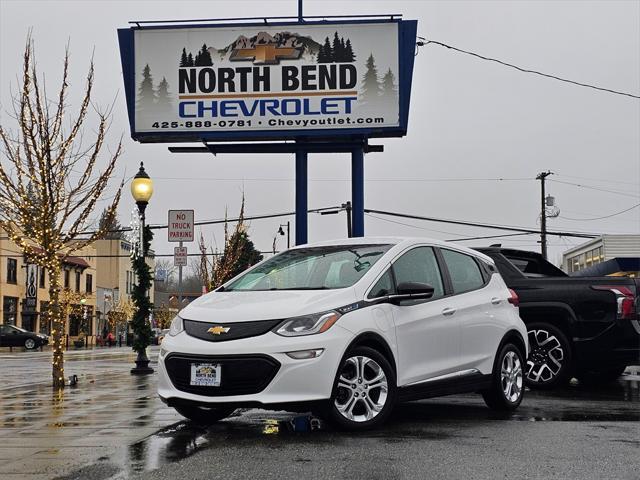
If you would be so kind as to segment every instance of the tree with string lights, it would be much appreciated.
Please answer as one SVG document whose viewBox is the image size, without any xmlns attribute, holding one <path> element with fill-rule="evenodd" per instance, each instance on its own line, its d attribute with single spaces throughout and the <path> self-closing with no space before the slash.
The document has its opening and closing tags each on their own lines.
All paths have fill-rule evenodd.
<svg viewBox="0 0 640 480">
<path fill-rule="evenodd" d="M 79 110 L 73 115 L 69 112 L 68 97 L 69 49 L 66 50 L 62 66 L 62 80 L 54 98 L 48 96 L 36 69 L 33 40 L 29 36 L 25 46 L 19 91 L 14 97 L 13 108 L 16 125 L 13 129 L 0 124 L 0 141 L 3 157 L 0 161 L 0 227 L 21 249 L 27 260 L 40 266 L 48 271 L 50 303 L 48 314 L 52 324 L 53 365 L 52 370 L 53 388 L 64 388 L 64 358 L 65 300 L 62 292 L 60 276 L 64 259 L 106 235 L 103 227 L 93 232 L 92 216 L 99 200 L 108 187 L 118 159 L 123 151 L 121 139 L 113 151 L 108 154 L 106 163 L 101 170 L 98 164 L 110 125 L 111 111 L 99 111 L 96 107 L 97 123 L 90 129 L 84 127 L 92 103 L 91 98 L 94 81 L 94 64 L 91 60 Z M 104 225 L 110 225 L 115 216 L 122 188 L 121 183 L 105 212 Z"/>
</svg>

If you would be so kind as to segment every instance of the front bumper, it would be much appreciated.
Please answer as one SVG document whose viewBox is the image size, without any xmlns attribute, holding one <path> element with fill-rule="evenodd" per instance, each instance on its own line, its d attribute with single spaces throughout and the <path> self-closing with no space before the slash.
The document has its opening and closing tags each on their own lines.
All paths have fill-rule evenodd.
<svg viewBox="0 0 640 480">
<path fill-rule="evenodd" d="M 352 333 L 335 324 L 331 329 L 321 334 L 298 337 L 282 337 L 271 332 L 255 337 L 214 343 L 192 337 L 183 332 L 174 337 L 167 336 L 162 343 L 158 364 L 159 379 L 158 393 L 161 398 L 171 404 L 180 401 L 211 404 L 275 404 L 309 402 L 330 398 L 339 363 L 348 345 L 353 337 Z M 169 376 L 169 370 L 174 369 L 172 361 L 179 357 L 182 362 L 213 362 L 222 364 L 221 387 L 209 387 L 200 390 L 191 388 L 183 381 L 176 381 L 175 371 Z M 263 360 L 275 366 L 273 371 L 266 368 L 255 375 L 260 375 L 265 385 L 259 384 L 249 371 L 251 363 L 237 364 L 238 359 Z M 299 360 L 290 358 L 285 352 L 324 348 L 319 358 Z M 249 390 L 253 393 L 233 394 L 239 383 L 248 379 L 252 380 Z M 225 378 L 233 379 L 233 388 L 225 388 Z M 232 368 L 242 368 L 244 372 L 232 372 Z"/>
</svg>

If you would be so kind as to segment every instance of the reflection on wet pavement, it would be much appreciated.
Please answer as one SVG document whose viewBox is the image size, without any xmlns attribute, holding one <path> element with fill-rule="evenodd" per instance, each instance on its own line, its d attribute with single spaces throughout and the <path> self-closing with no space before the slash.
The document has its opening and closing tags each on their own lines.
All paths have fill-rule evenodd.
<svg viewBox="0 0 640 480">
<path fill-rule="evenodd" d="M 54 393 L 49 385 L 50 357 L 45 354 L 11 357 L 0 355 L 1 366 L 7 375 L 0 387 L 0 468 L 3 478 L 61 478 L 122 479 L 138 473 L 153 471 L 204 450 L 234 446 L 261 449 L 278 448 L 292 443 L 338 445 L 356 438 L 367 438 L 391 444 L 410 439 L 440 441 L 457 435 L 455 425 L 461 431 L 487 424 L 518 421 L 529 422 L 640 422 L 640 375 L 626 375 L 610 386 L 598 388 L 584 388 L 577 384 L 551 392 L 529 391 L 517 412 L 502 414 L 487 409 L 479 395 L 462 395 L 419 401 L 398 406 L 389 422 L 378 430 L 358 434 L 337 432 L 329 425 L 314 416 L 254 409 L 237 411 L 227 420 L 206 428 L 192 424 L 161 403 L 155 394 L 156 376 L 131 376 L 129 372 L 134 356 L 129 349 L 69 355 L 67 371 L 79 375 L 79 385 Z"/>
<path fill-rule="evenodd" d="M 630 422 L 640 422 L 640 388 L 638 380 L 628 376 L 616 383 L 603 388 L 583 388 L 575 384 L 553 392 L 528 391 L 524 402 L 515 413 L 498 413 L 488 409 L 478 395 L 460 395 L 413 402 L 398 406 L 389 422 L 378 430 L 355 434 L 335 431 L 329 424 L 309 414 L 303 415 L 254 409 L 236 411 L 233 416 L 217 424 L 206 428 L 195 425 L 188 421 L 178 422 L 130 446 L 128 457 L 130 468 L 122 478 L 130 474 L 158 469 L 163 465 L 179 461 L 205 449 L 215 449 L 232 443 L 239 446 L 267 447 L 276 445 L 280 442 L 329 443 L 339 443 L 354 438 L 375 438 L 390 442 L 400 442 L 407 439 L 443 440 L 451 436 L 440 427 L 456 422 L 465 425 L 499 421 Z"/>
</svg>

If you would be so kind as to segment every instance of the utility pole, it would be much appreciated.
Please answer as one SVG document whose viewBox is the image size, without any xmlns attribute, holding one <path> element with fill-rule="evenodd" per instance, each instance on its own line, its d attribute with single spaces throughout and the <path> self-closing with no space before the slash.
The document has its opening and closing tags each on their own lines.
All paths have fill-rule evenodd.
<svg viewBox="0 0 640 480">
<path fill-rule="evenodd" d="M 548 170 L 548 171 L 539 173 L 536 177 L 536 179 L 541 181 L 541 241 L 540 239 L 541 247 L 541 251 L 542 255 L 545 260 L 547 259 L 547 250 L 546 227 L 546 214 L 545 191 L 545 181 L 546 177 L 554 173 Z"/>
</svg>

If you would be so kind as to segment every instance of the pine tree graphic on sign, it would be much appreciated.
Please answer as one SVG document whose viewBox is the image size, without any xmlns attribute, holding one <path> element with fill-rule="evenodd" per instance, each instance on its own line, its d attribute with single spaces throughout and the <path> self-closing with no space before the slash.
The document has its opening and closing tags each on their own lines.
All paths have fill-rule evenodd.
<svg viewBox="0 0 640 480">
<path fill-rule="evenodd" d="M 381 90 L 378 78 L 378 74 L 373 55 L 371 53 L 367 60 L 366 65 L 367 69 L 362 80 L 361 93 L 361 101 L 367 106 L 378 103 L 380 99 Z"/>
<path fill-rule="evenodd" d="M 151 111 L 154 107 L 156 98 L 151 70 L 147 63 L 143 70 L 142 75 L 143 78 L 139 86 L 137 108 L 144 111 Z"/>
</svg>

